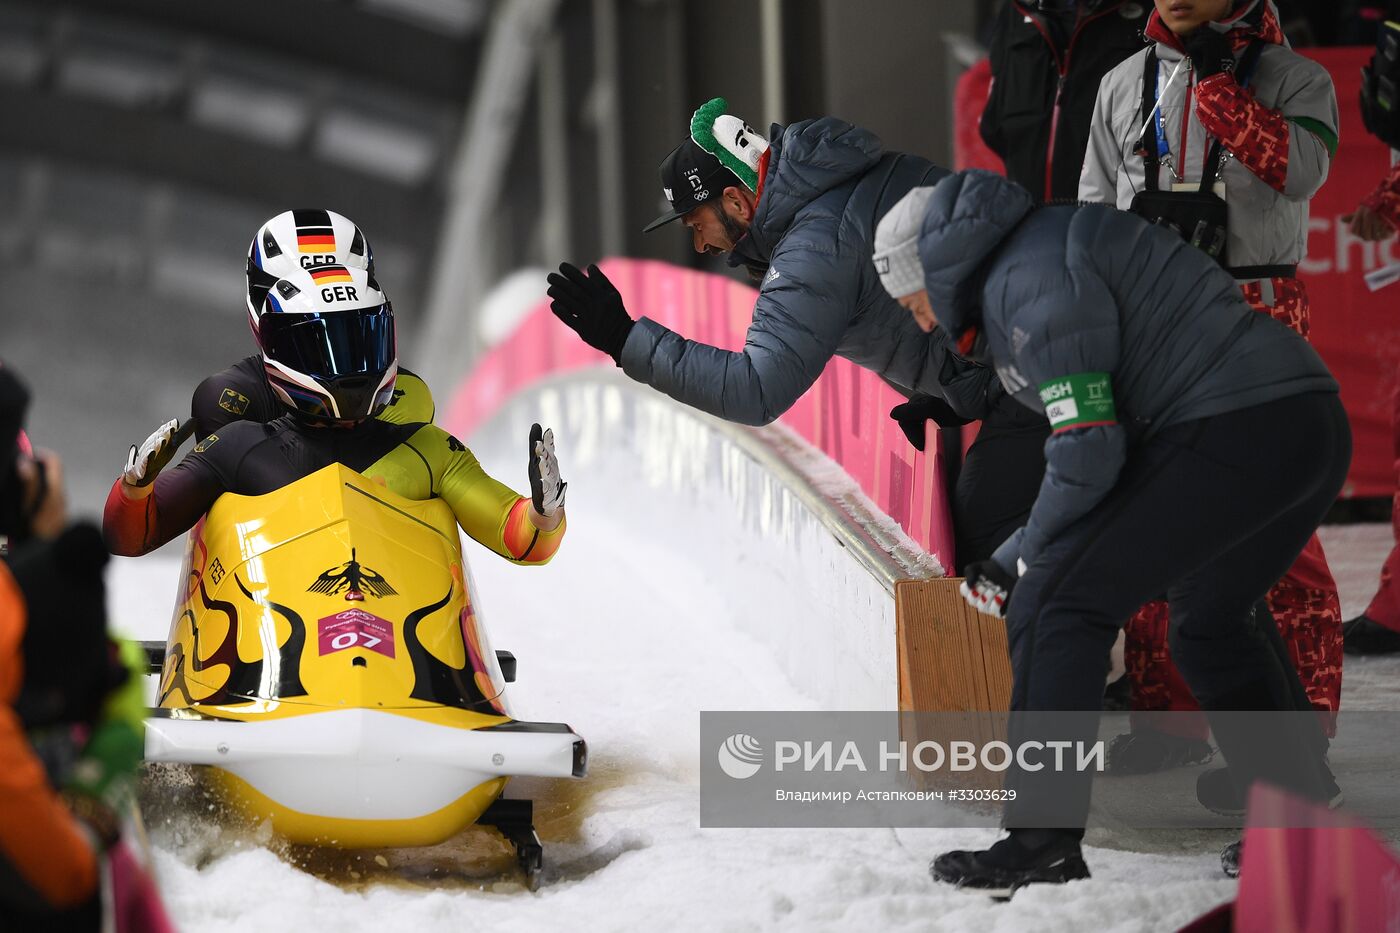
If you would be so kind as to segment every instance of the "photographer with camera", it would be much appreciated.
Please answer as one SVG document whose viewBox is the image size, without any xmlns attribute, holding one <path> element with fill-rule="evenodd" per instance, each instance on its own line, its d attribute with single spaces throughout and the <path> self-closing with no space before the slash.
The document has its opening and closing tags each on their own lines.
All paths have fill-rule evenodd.
<svg viewBox="0 0 1400 933">
<path fill-rule="evenodd" d="M 104 855 L 119 839 L 124 816 L 132 804 L 143 742 L 140 649 L 113 641 L 106 633 L 104 570 L 108 557 L 99 532 L 91 523 L 68 523 L 60 460 L 51 453 L 30 451 L 21 431 L 29 393 L 12 371 L 0 365 L 0 538 L 6 552 L 0 564 L 0 913 L 6 930 L 97 931 L 101 926 Z"/>
<path fill-rule="evenodd" d="M 1308 294 L 1295 272 L 1306 251 L 1309 201 L 1325 180 L 1337 143 L 1338 110 L 1332 81 L 1323 67 L 1291 51 L 1285 43 L 1274 4 L 1268 0 L 1157 0 L 1144 35 L 1155 43 L 1108 73 L 1100 88 L 1078 193 L 1083 200 L 1115 204 L 1172 230 L 1216 259 L 1236 278 L 1247 304 L 1308 337 L 1310 309 Z M 1134 732 L 1118 738 L 1110 752 L 1110 770 L 1138 773 L 1197 763 L 1211 756 L 1204 719 L 1171 735 L 1150 727 L 1147 712 L 1196 709 L 1166 649 L 1168 618 L 1165 602 L 1146 605 L 1126 628 L 1125 660 L 1132 689 Z M 1314 707 L 1335 712 L 1340 701 L 1341 659 L 1340 605 L 1334 580 L 1315 534 L 1291 569 L 1269 594 L 1267 603 Z"/>
</svg>

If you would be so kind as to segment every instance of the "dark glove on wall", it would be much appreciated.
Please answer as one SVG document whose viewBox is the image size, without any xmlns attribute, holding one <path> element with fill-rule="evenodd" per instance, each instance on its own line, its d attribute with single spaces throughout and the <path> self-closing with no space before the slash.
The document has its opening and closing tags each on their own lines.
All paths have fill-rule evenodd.
<svg viewBox="0 0 1400 933">
<path fill-rule="evenodd" d="M 917 392 L 910 400 L 894 407 L 890 412 L 890 417 L 897 422 L 910 443 L 919 451 L 925 450 L 927 421 L 932 420 L 941 427 L 959 426 L 969 423 L 969 419 L 961 418 L 942 398 Z"/>
<path fill-rule="evenodd" d="M 1183 37 L 1181 41 L 1192 62 L 1198 82 L 1221 72 L 1233 72 L 1236 64 L 1231 44 L 1226 35 L 1213 29 L 1209 24 L 1205 24 Z"/>
<path fill-rule="evenodd" d="M 558 273 L 549 274 L 547 293 L 552 300 L 551 309 L 555 316 L 576 331 L 587 344 L 608 354 L 620 365 L 620 355 L 634 322 L 625 309 L 621 295 L 603 273 L 594 265 L 590 265 L 586 273 L 568 263 L 561 263 Z"/>
</svg>

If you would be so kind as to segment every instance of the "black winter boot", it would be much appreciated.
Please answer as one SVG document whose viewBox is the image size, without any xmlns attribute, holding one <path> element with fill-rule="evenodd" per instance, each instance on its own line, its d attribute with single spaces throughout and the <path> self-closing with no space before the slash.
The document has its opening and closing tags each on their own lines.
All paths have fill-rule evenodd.
<svg viewBox="0 0 1400 933">
<path fill-rule="evenodd" d="M 1118 735 L 1108 745 L 1107 773 L 1116 775 L 1139 775 L 1207 763 L 1213 758 L 1214 750 L 1207 740 L 1180 737 L 1150 729 L 1139 729 L 1135 731 Z"/>
<path fill-rule="evenodd" d="M 1363 614 L 1343 623 L 1344 653 L 1355 656 L 1388 654 L 1400 652 L 1400 632 L 1381 625 Z"/>
<path fill-rule="evenodd" d="M 939 856 L 931 863 L 930 874 L 937 881 L 954 885 L 958 888 L 999 898 L 1009 898 L 1018 888 L 1035 883 L 1059 884 L 1091 877 L 1083 859 L 1078 834 L 1054 830 L 1012 830 L 1008 836 L 998 841 L 987 851 L 952 851 Z"/>
<path fill-rule="evenodd" d="M 1228 768 L 1218 768 L 1202 772 L 1197 779 L 1197 800 L 1207 809 L 1222 816 L 1239 817 L 1245 815 L 1247 804 L 1247 792 L 1238 788 Z M 1324 778 L 1328 809 L 1335 809 L 1342 805 L 1344 796 L 1329 767 L 1324 764 Z"/>
</svg>

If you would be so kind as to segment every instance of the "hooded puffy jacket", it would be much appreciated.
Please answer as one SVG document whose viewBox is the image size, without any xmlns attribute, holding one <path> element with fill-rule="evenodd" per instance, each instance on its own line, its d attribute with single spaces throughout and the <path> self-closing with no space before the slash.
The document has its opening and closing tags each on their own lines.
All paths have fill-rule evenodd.
<svg viewBox="0 0 1400 933">
<path fill-rule="evenodd" d="M 1253 40 L 1266 42 L 1246 89 L 1231 74 L 1220 73 L 1198 83 L 1179 40 L 1153 12 L 1145 34 L 1155 41 L 1157 89 L 1164 89 L 1158 133 L 1164 129 L 1169 156 L 1160 164 L 1158 184 L 1165 191 L 1178 182 L 1199 184 L 1208 145 L 1218 137 L 1228 154 L 1220 174 L 1229 208 L 1228 256 L 1233 267 L 1296 265 L 1305 257 L 1308 223 L 1308 202 L 1327 178 L 1330 157 L 1337 147 L 1338 109 L 1333 84 L 1324 67 L 1291 51 L 1285 44 L 1273 3 L 1268 0 L 1247 0 L 1225 21 L 1204 26 L 1228 34 L 1237 60 Z M 1145 188 L 1145 162 L 1137 150 L 1142 125 L 1143 77 L 1148 48 L 1108 72 L 1100 86 L 1079 186 L 1079 199 L 1129 208 L 1135 194 Z M 1175 82 L 1167 82 L 1180 64 Z"/>
<path fill-rule="evenodd" d="M 813 384 L 834 354 L 874 371 L 906 395 L 917 391 L 945 397 L 965 417 L 982 418 L 986 392 L 994 382 L 989 370 L 960 362 L 948 353 L 948 340 L 941 331 L 925 335 L 908 313 L 884 291 L 871 260 L 876 225 L 886 211 L 913 187 L 932 184 L 948 172 L 917 156 L 885 151 L 876 135 L 832 117 L 773 127 L 767 173 L 761 176 L 757 209 L 749 231 L 729 257 L 730 264 L 766 270 L 743 351 L 732 352 L 687 339 L 645 316 L 637 320 L 624 345 L 620 362 L 626 374 L 686 404 L 734 422 L 761 426 L 778 418 Z"/>
<path fill-rule="evenodd" d="M 1059 386 L 1071 376 L 1106 376 L 1117 418 L 1056 429 L 1045 445 L 1047 471 L 1027 524 L 994 555 L 1005 568 L 1014 567 L 1018 556 L 1030 564 L 1046 543 L 1097 505 L 1115 484 L 1132 445 L 1166 426 L 1238 410 L 1310 391 L 1338 392 L 1337 384 L 1311 346 L 1285 326 L 1245 305 L 1235 280 L 1207 256 L 1171 232 L 1104 205 L 1036 207 L 1030 194 L 1002 177 L 973 170 L 949 177 L 937 186 L 920 233 L 920 254 L 931 304 L 941 323 L 955 334 L 980 325 L 1001 382 L 1022 403 L 1035 410 L 1047 409 Z"/>
<path fill-rule="evenodd" d="M 1037 0 L 1009 0 L 997 15 L 989 52 L 993 81 L 979 127 L 983 140 L 1004 161 L 1008 177 L 1027 188 L 1037 199 L 1075 198 L 1095 100 L 1102 77 L 1118 63 L 1144 47 L 1142 32 L 1151 0 L 1079 0 L 1077 16 L 1060 42 L 1056 40 L 1054 23 Z"/>
</svg>

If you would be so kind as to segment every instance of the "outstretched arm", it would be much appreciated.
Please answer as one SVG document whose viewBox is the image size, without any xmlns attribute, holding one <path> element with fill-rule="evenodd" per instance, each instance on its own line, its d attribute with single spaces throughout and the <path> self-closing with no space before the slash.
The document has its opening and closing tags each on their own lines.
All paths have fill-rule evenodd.
<svg viewBox="0 0 1400 933">
<path fill-rule="evenodd" d="M 591 267 L 587 277 L 572 267 L 550 277 L 553 312 L 592 345 L 612 354 L 627 375 L 691 406 L 733 422 L 760 426 L 776 420 L 813 384 L 835 352 L 857 308 L 858 276 L 851 273 L 838 245 L 811 243 L 788 243 L 775 256 L 756 303 L 743 351 L 730 351 L 685 338 L 645 316 L 632 323 L 616 290 L 601 272 Z"/>
<path fill-rule="evenodd" d="M 523 564 L 545 564 L 555 555 L 566 530 L 561 491 L 557 503 L 542 502 L 545 511 L 536 508 L 532 499 L 520 495 L 486 473 L 472 453 L 459 441 L 436 426 L 428 425 L 415 434 L 410 442 L 432 465 L 434 492 L 447 502 L 463 531 L 474 540 L 512 562 Z"/>
</svg>

